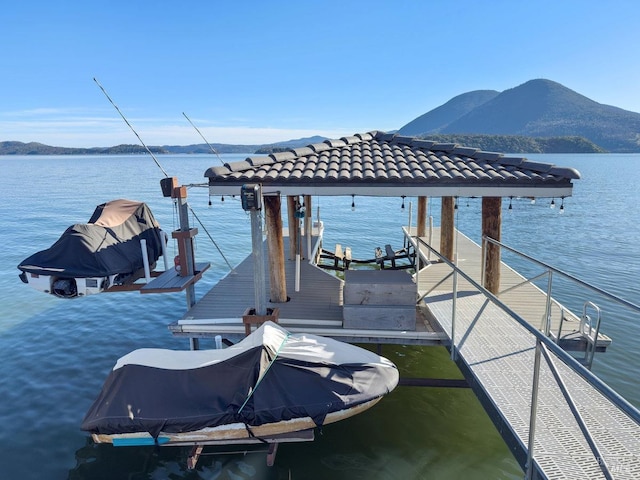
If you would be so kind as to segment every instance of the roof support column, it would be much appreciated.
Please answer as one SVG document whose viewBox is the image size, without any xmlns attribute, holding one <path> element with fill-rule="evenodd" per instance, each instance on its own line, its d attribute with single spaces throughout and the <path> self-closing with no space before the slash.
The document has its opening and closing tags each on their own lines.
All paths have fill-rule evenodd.
<svg viewBox="0 0 640 480">
<path fill-rule="evenodd" d="M 482 197 L 482 237 L 486 236 L 495 240 L 501 241 L 501 213 L 502 197 Z M 496 294 L 499 292 L 500 284 L 500 270 L 501 254 L 499 246 L 483 241 L 483 249 L 482 254 L 485 261 L 485 268 L 483 282 L 484 287 L 491 293 Z"/>
<path fill-rule="evenodd" d="M 454 223 L 455 205 L 453 197 L 442 197 L 441 214 L 440 245 L 440 253 L 452 263 L 454 260 Z"/>
<path fill-rule="evenodd" d="M 295 260 L 297 251 L 299 230 L 298 229 L 298 219 L 294 216 L 297 209 L 298 201 L 298 196 L 287 196 L 288 231 L 289 233 L 289 260 Z"/>
<path fill-rule="evenodd" d="M 417 221 L 417 237 L 426 237 L 427 211 L 428 197 L 420 196 L 418 198 Z"/>
<path fill-rule="evenodd" d="M 267 244 L 269 268 L 270 288 L 270 302 L 275 303 L 283 303 L 287 301 L 284 249 L 283 232 L 283 227 L 281 215 L 281 200 L 279 195 L 272 196 L 264 196 L 265 214 L 265 219 L 267 235 Z"/>
</svg>

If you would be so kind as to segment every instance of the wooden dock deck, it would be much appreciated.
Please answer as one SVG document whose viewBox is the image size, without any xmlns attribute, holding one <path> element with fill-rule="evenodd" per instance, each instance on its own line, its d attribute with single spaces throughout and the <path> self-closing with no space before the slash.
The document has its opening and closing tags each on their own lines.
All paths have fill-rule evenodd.
<svg viewBox="0 0 640 480">
<path fill-rule="evenodd" d="M 295 292 L 295 261 L 287 259 L 285 267 L 288 303 L 267 303 L 267 308 L 279 308 L 279 323 L 293 333 L 306 332 L 333 338 L 350 343 L 438 345 L 448 342 L 448 338 L 437 325 L 431 324 L 424 305 L 416 306 L 416 328 L 412 330 L 356 329 L 343 328 L 343 281 L 332 272 L 321 269 L 305 260 L 300 262 L 300 290 Z M 254 307 L 253 258 L 249 255 L 217 284 L 177 322 L 168 327 L 174 335 L 194 338 L 220 335 L 232 341 L 240 340 L 245 333 L 242 317 L 246 309 Z M 285 251 L 288 251 L 288 238 L 285 237 Z"/>
</svg>

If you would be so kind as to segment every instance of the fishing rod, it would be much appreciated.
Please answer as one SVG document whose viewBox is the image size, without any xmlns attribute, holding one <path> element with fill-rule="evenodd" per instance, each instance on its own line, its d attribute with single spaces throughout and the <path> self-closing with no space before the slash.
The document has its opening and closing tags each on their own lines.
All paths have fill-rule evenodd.
<svg viewBox="0 0 640 480">
<path fill-rule="evenodd" d="M 94 76 L 94 81 L 102 91 L 106 97 L 120 115 L 124 121 L 129 127 L 149 154 L 165 176 L 168 178 L 169 176 L 160 163 L 135 130 L 131 125 L 115 103 L 113 101 L 104 88 Z M 233 271 L 233 267 L 223 253 L 220 248 L 199 218 L 188 202 L 187 206 L 200 225 L 206 233 L 208 237 L 214 245 L 228 266 Z"/>
<path fill-rule="evenodd" d="M 120 115 L 124 121 L 136 136 L 142 145 L 146 150 L 160 169 L 165 176 L 165 177 L 169 177 L 169 176 L 157 159 L 141 138 L 122 113 L 116 104 L 115 104 L 106 91 L 94 76 L 93 80 L 102 91 L 106 97 Z"/>
<path fill-rule="evenodd" d="M 198 133 L 207 144 L 211 150 L 217 157 L 221 164 L 225 165 L 224 164 L 218 153 L 213 147 L 207 140 L 201 132 L 185 113 L 186 112 L 182 112 L 184 117 L 185 117 Z"/>
</svg>

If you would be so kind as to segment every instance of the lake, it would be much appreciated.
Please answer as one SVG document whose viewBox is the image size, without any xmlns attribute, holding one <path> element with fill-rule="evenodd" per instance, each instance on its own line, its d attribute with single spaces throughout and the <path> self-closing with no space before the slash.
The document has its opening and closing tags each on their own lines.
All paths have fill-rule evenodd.
<svg viewBox="0 0 640 480">
<path fill-rule="evenodd" d="M 471 390 L 462 389 L 399 387 L 374 408 L 352 419 L 322 428 L 312 443 L 281 445 L 273 468 L 267 469 L 263 453 L 202 456 L 195 471 L 186 471 L 187 448 L 114 448 L 109 445 L 95 445 L 78 426 L 118 357 L 140 347 L 188 348 L 187 339 L 172 337 L 166 326 L 181 317 L 186 308 L 185 294 L 143 295 L 136 293 L 105 294 L 68 301 L 39 293 L 20 282 L 16 266 L 29 255 L 50 246 L 69 225 L 88 221 L 96 205 L 122 197 L 146 202 L 166 232 L 176 228 L 177 218 L 170 199 L 162 198 L 159 183 L 163 175 L 149 156 L 0 156 L 5 182 L 0 194 L 0 243 L 4 249 L 0 261 L 0 421 L 0 479 L 421 479 L 522 479 L 522 472 Z M 503 207 L 503 242 L 627 300 L 640 305 L 640 230 L 637 201 L 640 197 L 640 154 L 592 155 L 527 155 L 532 159 L 577 168 L 584 178 L 574 182 L 574 196 L 565 200 L 563 213 L 559 214 L 560 198 L 551 210 L 550 199 L 513 199 L 513 210 Z M 189 187 L 189 202 L 203 224 L 196 242 L 196 258 L 213 264 L 195 290 L 199 298 L 224 275 L 251 252 L 250 221 L 237 198 L 208 198 L 203 173 L 219 161 L 214 155 L 161 156 L 157 156 L 166 171 Z M 350 245 L 356 258 L 371 258 L 376 246 L 400 246 L 410 201 L 416 211 L 416 200 L 407 198 L 404 211 L 400 199 L 355 198 L 356 210 L 351 211 L 351 197 L 314 199 L 314 216 L 318 207 L 326 228 L 325 243 Z M 640 322 L 638 314 L 605 302 L 602 331 L 614 340 L 607 353 L 597 355 L 593 370 L 628 400 L 640 407 L 638 382 Z M 385 346 L 382 353 L 397 364 L 403 376 L 462 378 L 444 348 Z M 461 198 L 455 226 L 477 242 L 480 234 L 480 200 Z M 562 283 L 553 296 L 579 313 L 584 293 Z M 430 199 L 429 206 L 437 226 L 439 219 L 439 199 Z M 507 261 L 526 275 L 528 265 Z M 225 161 L 242 159 L 247 155 L 222 155 Z"/>
</svg>

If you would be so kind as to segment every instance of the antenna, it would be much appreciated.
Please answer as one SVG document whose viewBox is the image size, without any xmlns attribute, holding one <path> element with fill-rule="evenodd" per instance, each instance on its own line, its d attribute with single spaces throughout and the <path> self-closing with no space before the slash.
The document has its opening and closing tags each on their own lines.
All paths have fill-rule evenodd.
<svg viewBox="0 0 640 480">
<path fill-rule="evenodd" d="M 154 155 L 144 142 L 122 113 L 118 107 L 113 101 L 105 90 L 95 77 L 93 79 L 94 81 L 102 91 L 109 101 L 120 115 L 127 125 L 132 131 L 149 154 L 165 176 L 166 177 L 170 177 L 167 173 Z"/>
<path fill-rule="evenodd" d="M 198 133 L 207 144 L 211 150 L 217 157 L 220 162 L 220 163 L 224 165 L 224 163 L 220 157 L 218 153 L 213 147 L 207 140 L 201 132 L 189 118 L 186 114 L 186 113 L 183 112 L 183 116 L 185 117 Z"/>
</svg>

